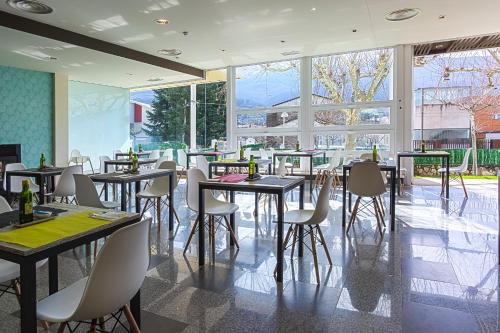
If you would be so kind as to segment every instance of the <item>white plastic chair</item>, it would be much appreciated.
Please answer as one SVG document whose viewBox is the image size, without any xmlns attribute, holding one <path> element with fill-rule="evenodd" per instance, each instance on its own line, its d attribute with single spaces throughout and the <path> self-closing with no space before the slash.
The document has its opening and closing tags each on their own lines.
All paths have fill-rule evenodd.
<svg viewBox="0 0 500 333">
<path fill-rule="evenodd" d="M 289 173 L 290 171 L 288 169 L 292 170 L 291 171 L 292 175 L 293 173 L 293 164 L 289 162 L 286 162 L 285 164 L 285 168 L 286 168 Z M 274 148 L 270 148 L 270 156 L 272 159 L 275 153 L 275 149 Z"/>
<path fill-rule="evenodd" d="M 205 156 L 201 155 L 197 155 L 199 156 L 196 156 L 196 164 L 197 168 L 201 170 L 204 174 L 207 179 L 209 175 L 209 165 L 207 160 Z"/>
<path fill-rule="evenodd" d="M 319 237 L 319 242 L 323 247 L 329 263 L 332 266 L 332 262 L 325 239 L 321 230 L 320 225 L 327 217 L 329 209 L 329 195 L 334 176 L 329 176 L 320 191 L 317 199 L 315 209 L 308 209 L 290 210 L 284 214 L 284 223 L 290 224 L 289 228 L 285 237 L 283 248 L 286 249 L 293 233 L 291 254 L 291 258 L 293 258 L 294 251 L 297 240 L 297 236 L 300 226 L 307 228 L 304 233 L 304 237 L 310 236 L 311 242 L 311 249 L 315 266 L 316 280 L 317 284 L 320 284 L 320 280 L 317 255 L 316 250 L 316 241 Z"/>
<path fill-rule="evenodd" d="M 64 169 L 55 188 L 54 192 L 45 195 L 49 196 L 53 198 L 60 197 L 61 203 L 65 199 L 66 203 L 70 203 L 68 197 L 72 197 L 75 196 L 76 189 L 75 188 L 75 181 L 73 175 L 78 174 L 83 174 L 82 165 L 74 165 L 68 167 Z"/>
<path fill-rule="evenodd" d="M 379 203 L 376 198 L 382 195 L 386 192 L 385 185 L 378 164 L 370 161 L 354 163 L 349 174 L 347 190 L 358 197 L 355 203 L 346 232 L 348 233 L 355 220 L 357 214 L 360 207 L 361 199 L 364 197 L 370 198 L 373 204 L 378 227 L 381 237 L 382 235 L 382 225 L 385 227 L 384 217 Z M 367 207 L 370 203 L 369 201 L 365 206 L 363 203 L 362 208 Z"/>
<path fill-rule="evenodd" d="M 60 323 L 58 332 L 62 333 L 71 321 L 95 321 L 118 310 L 123 311 L 133 332 L 140 332 L 128 305 L 129 301 L 140 289 L 145 277 L 149 264 L 149 221 L 148 219 L 120 229 L 110 236 L 99 253 L 92 268 L 89 276 L 39 301 L 37 305 L 37 318 L 51 322 Z"/>
<path fill-rule="evenodd" d="M 113 153 L 113 158 L 115 159 L 119 159 L 124 157 L 121 156 L 117 156 L 117 154 L 121 154 L 123 152 L 120 150 L 114 150 Z"/>
<path fill-rule="evenodd" d="M 108 209 L 114 209 L 121 206 L 119 203 L 106 201 L 101 201 L 95 185 L 88 175 L 81 174 L 73 174 L 75 185 L 75 195 L 77 204 L 83 206 L 99 208 Z"/>
<path fill-rule="evenodd" d="M 106 155 L 101 155 L 103 156 L 99 156 L 100 163 L 99 172 L 102 174 L 106 173 L 105 172 L 105 163 L 106 161 L 110 161 L 111 159 L 110 157 Z M 111 164 L 109 164 L 108 167 L 108 172 L 110 173 L 115 171 L 115 165 Z"/>
<path fill-rule="evenodd" d="M 244 158 L 248 160 L 249 158 L 250 160 L 250 155 L 252 154 L 252 150 L 249 146 L 248 148 L 245 148 L 244 153 Z"/>
<path fill-rule="evenodd" d="M 70 154 L 70 158 L 69 162 L 70 164 L 73 163 L 77 165 L 81 165 L 83 170 L 83 166 L 85 163 L 89 163 L 91 167 L 92 173 L 94 173 L 94 169 L 92 163 L 92 162 L 89 156 L 85 156 L 81 155 L 80 151 L 76 149 L 73 149 Z"/>
<path fill-rule="evenodd" d="M 169 176 L 154 178 L 148 187 L 136 194 L 139 198 L 146 199 L 143 209 L 141 213 L 141 217 L 144 215 L 145 211 L 151 208 L 155 208 L 157 217 L 157 223 L 158 231 L 160 231 L 161 223 L 161 210 L 162 204 L 168 206 L 168 202 L 162 201 L 163 196 L 169 197 Z M 164 161 L 159 165 L 158 169 L 166 169 L 175 170 L 176 165 L 175 161 Z M 174 172 L 174 192 L 177 185 L 176 175 Z M 178 222 L 180 222 L 176 211 L 174 207 L 173 212 Z"/>
<path fill-rule="evenodd" d="M 37 185 L 29 178 L 17 176 L 11 176 L 10 191 L 14 193 L 18 194 L 22 192 L 22 181 L 26 178 L 29 182 L 29 186 L 30 190 L 34 193 L 38 193 L 40 189 L 38 185 Z M 10 163 L 5 165 L 5 170 L 3 182 L 3 188 L 6 192 L 6 171 L 26 170 L 26 166 L 22 163 Z"/>
<path fill-rule="evenodd" d="M 464 191 L 465 197 L 467 198 L 468 196 L 463 179 L 462 174 L 466 172 L 468 167 L 468 162 L 470 154 L 472 150 L 472 148 L 468 148 L 465 153 L 464 158 L 460 166 L 454 167 L 450 167 L 449 170 L 450 176 L 453 176 L 453 178 L 450 177 L 450 181 L 455 180 L 459 180 Z M 439 168 L 438 171 L 441 175 L 442 174 L 446 173 L 446 168 Z M 445 187 L 445 182 L 443 182 L 441 188 L 441 195 L 443 194 Z"/>
<path fill-rule="evenodd" d="M 268 160 L 269 158 L 268 152 L 265 149 L 261 148 L 259 150 L 260 155 L 260 159 L 264 160 Z"/>
<path fill-rule="evenodd" d="M 216 199 L 211 191 L 205 191 L 204 199 L 205 197 L 205 213 L 208 217 L 209 241 L 212 245 L 212 256 L 215 257 L 215 233 L 216 229 L 215 224 L 217 221 L 222 227 L 222 219 L 224 219 L 226 228 L 230 233 L 231 237 L 238 249 L 239 245 L 236 236 L 227 218 L 227 216 L 232 214 L 239 209 L 238 205 Z M 195 212 L 199 211 L 198 203 L 199 195 L 199 181 L 207 181 L 207 178 L 201 170 L 197 168 L 190 168 L 187 172 L 187 202 L 188 208 Z M 193 236 L 197 229 L 198 225 L 205 227 L 205 221 L 200 222 L 198 216 L 197 216 L 184 249 L 184 253 L 186 252 Z"/>
<path fill-rule="evenodd" d="M 0 260 L 0 285 L 2 285 L 8 289 L 12 289 L 19 300 L 21 292 L 19 279 L 20 275 L 20 269 L 18 264 L 16 263 L 1 259 Z M 6 200 L 6 199 L 0 196 L 0 214 L 3 213 L 12 211 L 12 209 Z M 36 267 L 39 268 L 47 262 L 47 259 L 37 262 Z M 45 329 L 48 329 L 48 326 L 46 322 L 41 322 Z"/>
<path fill-rule="evenodd" d="M 163 155 L 162 157 L 166 157 L 167 160 L 172 160 L 170 161 L 174 160 L 173 153 L 173 149 L 171 148 L 169 148 L 164 150 Z"/>
<path fill-rule="evenodd" d="M 187 167 L 187 156 L 186 152 L 182 149 L 177 149 L 177 166 L 178 166 L 177 170 L 180 171 L 184 171 Z"/>
<path fill-rule="evenodd" d="M 149 158 L 153 159 L 157 159 L 160 158 L 160 150 L 156 149 L 154 150 L 152 150 L 149 156 Z"/>
</svg>

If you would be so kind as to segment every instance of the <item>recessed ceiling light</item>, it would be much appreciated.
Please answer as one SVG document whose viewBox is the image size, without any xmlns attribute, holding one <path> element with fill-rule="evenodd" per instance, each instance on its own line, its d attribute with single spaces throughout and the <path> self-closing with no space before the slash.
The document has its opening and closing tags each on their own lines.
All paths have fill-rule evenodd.
<svg viewBox="0 0 500 333">
<path fill-rule="evenodd" d="M 166 19 L 164 18 L 158 18 L 154 20 L 154 22 L 160 25 L 166 25 L 170 22 Z"/>
<path fill-rule="evenodd" d="M 445 45 L 443 44 L 438 44 L 433 47 L 436 49 L 441 49 L 445 47 Z"/>
<path fill-rule="evenodd" d="M 225 52 L 227 50 L 223 49 L 220 49 L 221 52 Z"/>
<path fill-rule="evenodd" d="M 439 14 L 438 19 L 444 19 L 447 17 L 444 15 L 440 15 Z"/>
<path fill-rule="evenodd" d="M 172 57 L 181 55 L 182 53 L 182 51 L 178 49 L 161 49 L 157 51 L 160 54 L 167 56 L 172 56 Z"/>
<path fill-rule="evenodd" d="M 280 53 L 284 56 L 291 56 L 300 54 L 300 51 L 294 50 L 295 51 L 290 51 Z"/>
<path fill-rule="evenodd" d="M 316 7 L 314 7 L 312 8 L 311 9 L 312 12 L 316 11 Z"/>
<path fill-rule="evenodd" d="M 404 8 L 406 9 L 402 9 L 396 10 L 390 13 L 385 16 L 385 19 L 389 21 L 401 21 L 410 19 L 416 16 L 421 13 L 420 9 L 414 8 Z"/>
<path fill-rule="evenodd" d="M 284 43 L 285 43 L 285 40 L 282 40 L 279 42 Z"/>
<path fill-rule="evenodd" d="M 357 29 L 352 29 L 352 32 L 355 33 L 357 32 Z"/>
<path fill-rule="evenodd" d="M 48 14 L 53 12 L 53 9 L 47 5 L 38 1 L 34 0 L 7 0 L 6 3 L 11 7 L 17 10 L 35 14 Z"/>
</svg>

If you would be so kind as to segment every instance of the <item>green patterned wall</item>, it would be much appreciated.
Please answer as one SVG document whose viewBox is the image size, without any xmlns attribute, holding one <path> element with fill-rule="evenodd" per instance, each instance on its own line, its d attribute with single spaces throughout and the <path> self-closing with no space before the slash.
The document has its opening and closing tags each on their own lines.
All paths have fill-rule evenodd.
<svg viewBox="0 0 500 333">
<path fill-rule="evenodd" d="M 0 144 L 17 143 L 22 144 L 22 162 L 29 167 L 37 166 L 41 152 L 45 153 L 48 162 L 53 163 L 53 158 L 54 88 L 54 74 L 48 73 L 0 66 Z"/>
</svg>

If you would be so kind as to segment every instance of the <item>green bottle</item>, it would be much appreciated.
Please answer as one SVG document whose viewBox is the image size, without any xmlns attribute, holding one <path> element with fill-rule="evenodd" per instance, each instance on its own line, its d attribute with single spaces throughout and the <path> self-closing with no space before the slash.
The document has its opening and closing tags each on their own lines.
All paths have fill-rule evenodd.
<svg viewBox="0 0 500 333">
<path fill-rule="evenodd" d="M 29 181 L 26 179 L 22 181 L 22 191 L 20 195 L 19 208 L 19 218 L 20 224 L 28 223 L 33 221 L 33 197 L 32 193 L 29 188 Z"/>
<path fill-rule="evenodd" d="M 248 171 L 249 179 L 253 179 L 255 175 L 255 170 L 256 166 L 255 165 L 254 156 L 252 155 L 250 155 L 249 165 L 248 167 Z"/>
<path fill-rule="evenodd" d="M 131 146 L 129 149 L 129 153 L 128 154 L 129 160 L 132 160 L 133 158 L 133 151 Z"/>
<path fill-rule="evenodd" d="M 239 157 L 240 161 L 244 160 L 244 150 L 241 146 L 240 148 L 240 150 L 239 154 L 240 158 Z"/>
<path fill-rule="evenodd" d="M 132 172 L 134 172 L 134 173 L 138 171 L 139 164 L 138 159 L 138 155 L 136 154 L 133 155 L 132 164 Z"/>
<path fill-rule="evenodd" d="M 425 143 L 424 139 L 423 141 L 422 139 L 421 146 L 421 152 L 424 153 L 426 152 Z"/>
<path fill-rule="evenodd" d="M 300 145 L 298 141 L 296 144 L 296 150 L 297 152 L 300 151 Z"/>
<path fill-rule="evenodd" d="M 214 144 L 214 151 L 217 152 L 218 150 L 218 144 L 216 141 Z"/>
<path fill-rule="evenodd" d="M 138 147 L 139 152 L 143 152 L 143 148 L 142 144 L 139 144 Z"/>
<path fill-rule="evenodd" d="M 46 166 L 46 160 L 44 154 L 45 153 L 41 153 L 39 164 L 39 169 L 44 169 Z"/>
<path fill-rule="evenodd" d="M 372 161 L 377 162 L 377 148 L 375 144 L 373 146 Z"/>
</svg>

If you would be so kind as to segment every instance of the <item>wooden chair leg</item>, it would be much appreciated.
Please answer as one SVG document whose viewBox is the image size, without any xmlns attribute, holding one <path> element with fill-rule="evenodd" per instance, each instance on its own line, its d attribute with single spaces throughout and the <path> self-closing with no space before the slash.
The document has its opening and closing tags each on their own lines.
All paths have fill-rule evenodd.
<svg viewBox="0 0 500 333">
<path fill-rule="evenodd" d="M 16 298 L 18 299 L 19 305 L 21 300 L 21 298 L 20 300 L 21 294 L 20 285 L 19 280 L 15 279 L 11 281 L 11 284 L 14 290 Z"/>
<path fill-rule="evenodd" d="M 58 328 L 57 333 L 63 333 L 66 327 L 67 323 L 65 322 L 62 323 L 61 322 Z"/>
<path fill-rule="evenodd" d="M 147 207 L 150 201 L 150 199 L 147 199 L 145 203 L 141 213 L 141 215 L 140 213 L 141 220 L 144 214 L 147 209 Z"/>
<path fill-rule="evenodd" d="M 237 248 L 239 249 L 239 245 L 235 234 L 233 229 L 230 224 L 228 218 L 227 220 L 227 216 L 225 216 L 223 217 L 226 223 L 226 226 L 229 232 L 230 232 L 230 236 L 233 240 Z"/>
<path fill-rule="evenodd" d="M 378 201 L 380 210 L 383 216 L 385 216 L 385 210 L 384 208 L 382 196 L 379 196 L 377 197 Z"/>
<path fill-rule="evenodd" d="M 92 319 L 91 322 L 89 333 L 96 333 L 96 329 L 97 321 L 96 319 Z"/>
<path fill-rule="evenodd" d="M 102 331 L 106 331 L 105 322 L 104 317 L 101 317 L 97 320 L 99 320 L 99 326 Z"/>
<path fill-rule="evenodd" d="M 466 198 L 468 198 L 468 196 L 465 186 L 463 178 L 461 173 L 458 174 L 461 182 L 462 188 L 463 186 L 464 193 Z"/>
<path fill-rule="evenodd" d="M 132 314 L 128 305 L 126 305 L 123 307 L 123 311 L 129 324 L 130 328 L 132 333 L 141 333 L 141 332 Z"/>
<path fill-rule="evenodd" d="M 216 249 L 215 242 L 216 244 L 215 233 L 215 218 L 214 216 L 210 216 L 211 218 L 210 226 L 211 230 L 211 235 L 212 241 L 211 246 L 212 244 L 212 262 L 215 263 L 215 255 Z"/>
<path fill-rule="evenodd" d="M 346 232 L 347 233 L 349 232 L 350 228 L 353 224 L 355 220 L 357 213 L 361 198 L 362 197 L 358 197 L 356 200 L 354 207 L 352 211 L 348 226 Z"/>
<path fill-rule="evenodd" d="M 97 244 L 98 246 L 97 241 L 98 240 L 94 241 L 94 255 L 93 253 L 94 259 L 95 259 L 97 255 L 97 248 L 98 248 Z"/>
<path fill-rule="evenodd" d="M 295 225 L 294 230 L 292 243 L 291 254 L 291 259 L 293 259 L 294 252 L 297 236 L 298 231 L 299 227 L 298 225 Z"/>
<path fill-rule="evenodd" d="M 378 201 L 376 197 L 375 199 L 375 203 L 374 204 L 375 208 L 375 212 L 379 214 L 380 220 L 383 226 L 386 227 L 386 225 L 384 219 L 384 215 L 380 207 L 381 206 Z"/>
<path fill-rule="evenodd" d="M 198 216 L 195 221 L 189 236 L 185 247 L 183 253 L 184 254 L 185 254 L 189 246 L 193 236 L 194 236 L 198 223 Z"/>
<path fill-rule="evenodd" d="M 381 237 L 382 235 L 383 237 L 382 229 L 382 225 L 379 218 L 380 218 L 378 213 L 377 212 L 377 203 L 375 198 L 376 197 L 372 198 L 373 203 L 375 207 L 376 214 L 375 214 L 379 231 Z"/>
<path fill-rule="evenodd" d="M 310 225 L 309 227 L 311 243 L 311 248 L 313 256 L 315 269 L 317 284 L 319 285 L 320 283 L 320 279 L 319 272 L 317 255 L 316 250 L 316 242 L 314 234 L 314 230 Z"/>
<path fill-rule="evenodd" d="M 174 207 L 173 209 L 173 213 L 177 221 L 177 223 L 180 223 L 180 220 L 176 211 Z"/>
<path fill-rule="evenodd" d="M 332 265 L 332 260 L 329 252 L 328 247 L 322 232 L 320 226 L 318 226 L 320 225 L 316 226 L 318 235 L 319 235 L 323 247 L 328 260 L 329 264 Z"/>
<path fill-rule="evenodd" d="M 161 197 L 159 197 L 156 199 L 156 203 L 157 221 L 157 226 L 158 232 L 160 232 L 161 226 Z"/>
</svg>

